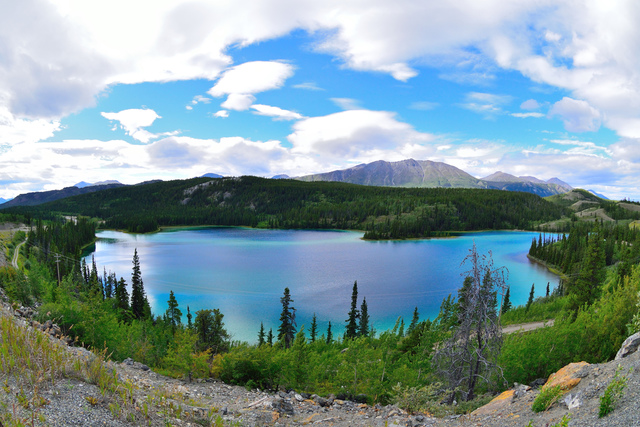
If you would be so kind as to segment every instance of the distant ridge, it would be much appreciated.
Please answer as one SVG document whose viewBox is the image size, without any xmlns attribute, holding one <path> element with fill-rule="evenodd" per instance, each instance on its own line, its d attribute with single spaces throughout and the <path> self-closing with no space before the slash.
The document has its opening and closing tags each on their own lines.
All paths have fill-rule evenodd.
<svg viewBox="0 0 640 427">
<path fill-rule="evenodd" d="M 223 178 L 224 176 L 218 174 L 212 173 L 207 173 L 201 176 L 203 178 Z"/>
<path fill-rule="evenodd" d="M 111 184 L 86 186 L 81 188 L 74 186 L 64 188 L 60 190 L 56 190 L 28 193 L 22 194 L 7 202 L 0 205 L 0 209 L 2 209 L 17 206 L 33 206 L 53 201 L 72 196 L 125 186 L 124 184 L 118 183 L 113 183 Z"/>
<path fill-rule="evenodd" d="M 483 182 L 458 168 L 445 163 L 429 161 L 417 161 L 412 158 L 397 162 L 388 162 L 381 160 L 366 164 L 361 164 L 348 169 L 319 174 L 305 176 L 296 178 L 303 181 L 338 181 L 363 185 L 405 187 L 443 187 L 466 188 L 486 188 Z"/>
<path fill-rule="evenodd" d="M 271 179 L 290 179 L 290 176 L 285 174 L 279 174 L 271 177 Z"/>
<path fill-rule="evenodd" d="M 305 181 L 337 181 L 363 185 L 405 187 L 423 187 L 478 188 L 528 192 L 544 197 L 564 193 L 573 189 L 570 185 L 556 178 L 546 181 L 530 176 L 517 177 L 503 172 L 497 172 L 482 179 L 476 178 L 460 169 L 442 162 L 422 161 L 409 159 L 397 162 L 377 161 L 371 163 L 358 165 L 351 168 L 324 173 L 304 176 L 295 179 Z"/>
<path fill-rule="evenodd" d="M 115 180 L 109 180 L 105 181 L 102 181 L 94 183 L 88 183 L 84 181 L 82 181 L 74 185 L 75 187 L 82 188 L 94 186 L 106 185 L 113 184 L 120 184 L 122 185 L 119 181 Z"/>
</svg>

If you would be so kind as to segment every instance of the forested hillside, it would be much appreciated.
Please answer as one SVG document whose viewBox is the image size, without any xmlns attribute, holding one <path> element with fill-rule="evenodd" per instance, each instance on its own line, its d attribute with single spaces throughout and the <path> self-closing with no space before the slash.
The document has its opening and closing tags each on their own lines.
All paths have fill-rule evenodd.
<svg viewBox="0 0 640 427">
<path fill-rule="evenodd" d="M 367 231 L 365 238 L 377 239 L 389 238 L 432 237 L 451 231 L 467 231 L 487 229 L 532 229 L 541 223 L 559 219 L 568 212 L 566 208 L 549 202 L 531 194 L 490 190 L 430 188 L 401 188 L 373 187 L 331 182 L 302 182 L 291 180 L 273 180 L 248 177 L 215 179 L 203 178 L 154 183 L 142 186 L 118 188 L 64 199 L 34 207 L 12 208 L 9 212 L 28 214 L 41 217 L 55 213 L 88 216 L 104 220 L 104 227 L 139 232 L 154 231 L 160 226 L 195 225 L 217 225 L 271 228 L 358 229 Z"/>
</svg>

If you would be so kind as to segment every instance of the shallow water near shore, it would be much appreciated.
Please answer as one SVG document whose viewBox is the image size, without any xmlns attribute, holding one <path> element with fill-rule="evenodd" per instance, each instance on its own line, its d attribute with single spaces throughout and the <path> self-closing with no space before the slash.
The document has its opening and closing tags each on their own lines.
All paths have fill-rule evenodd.
<svg viewBox="0 0 640 427">
<path fill-rule="evenodd" d="M 491 251 L 495 267 L 506 266 L 512 301 L 515 305 L 527 302 L 531 285 L 535 283 L 535 296 L 545 295 L 547 282 L 552 290 L 558 283 L 558 277 L 526 257 L 532 240 L 538 233 L 507 231 L 468 233 L 445 239 L 394 241 L 364 241 L 360 232 L 300 230 L 269 230 L 217 227 L 213 228 L 173 229 L 151 234 L 129 234 L 113 231 L 98 231 L 95 251 L 86 258 L 89 264 L 93 254 L 100 273 L 105 268 L 130 282 L 134 249 L 138 250 L 144 284 L 154 315 L 164 314 L 170 290 L 174 292 L 186 323 L 187 305 L 193 314 L 200 309 L 218 308 L 222 311 L 226 328 L 236 340 L 255 342 L 261 322 L 276 333 L 281 309 L 280 299 L 286 286 L 290 289 L 298 327 L 304 324 L 308 332 L 312 316 L 316 313 L 320 334 L 325 332 L 330 320 L 334 336 L 343 332 L 349 308 L 353 283 L 358 280 L 359 303 L 366 297 L 371 321 L 377 332 L 392 328 L 400 315 L 408 326 L 414 307 L 418 307 L 421 319 L 436 317 L 442 300 L 450 293 L 454 295 L 462 283 L 462 274 L 471 267 L 467 264 L 460 266 L 475 242 L 480 255 Z"/>
</svg>

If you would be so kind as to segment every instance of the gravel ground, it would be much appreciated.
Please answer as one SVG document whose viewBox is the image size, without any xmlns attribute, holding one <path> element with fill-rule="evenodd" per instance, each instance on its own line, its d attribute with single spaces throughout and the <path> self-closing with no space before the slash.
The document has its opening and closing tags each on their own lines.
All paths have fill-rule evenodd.
<svg viewBox="0 0 640 427">
<path fill-rule="evenodd" d="M 569 426 L 640 426 L 640 351 L 620 360 L 602 364 L 588 365 L 580 369 L 581 382 L 547 411 L 535 414 L 531 410 L 531 405 L 539 390 L 530 389 L 513 399 L 505 400 L 503 406 L 488 415 L 470 415 L 437 419 L 424 414 L 408 414 L 394 406 L 371 406 L 335 399 L 281 392 L 277 394 L 253 391 L 219 382 L 205 381 L 186 382 L 161 376 L 143 365 L 129 359 L 121 363 L 105 362 L 106 372 L 117 377 L 120 385 L 114 393 L 103 390 L 87 381 L 86 367 L 91 366 L 95 356 L 83 348 L 66 347 L 61 341 L 48 337 L 76 360 L 78 369 L 65 377 L 52 383 L 48 381 L 38 383 L 35 396 L 32 389 L 23 389 L 24 381 L 19 384 L 13 376 L 0 374 L 0 425 L 10 417 L 22 423 L 17 425 L 50 426 L 214 425 L 256 426 L 273 425 L 285 426 L 322 425 L 341 427 L 352 426 L 485 426 L 489 427 L 516 426 L 552 426 L 558 424 L 564 416 L 570 416 Z M 600 398 L 619 367 L 628 380 L 625 392 L 616 409 L 605 418 L 598 418 Z M 5 305 L 2 311 L 7 315 L 11 310 Z M 27 329 L 27 321 L 16 319 Z M 567 397 L 580 404 L 574 407 Z"/>
</svg>

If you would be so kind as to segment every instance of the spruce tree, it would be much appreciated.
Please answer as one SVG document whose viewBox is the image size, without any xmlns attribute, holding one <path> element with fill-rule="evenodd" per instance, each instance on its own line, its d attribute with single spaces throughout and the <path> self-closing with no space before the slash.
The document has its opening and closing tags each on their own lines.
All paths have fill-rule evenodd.
<svg viewBox="0 0 640 427">
<path fill-rule="evenodd" d="M 419 316 L 418 309 L 417 305 L 414 309 L 412 320 L 407 330 L 407 335 L 411 334 L 416 327 L 419 321 Z"/>
<path fill-rule="evenodd" d="M 546 297 L 549 297 L 550 295 L 550 284 L 548 281 L 546 288 Z"/>
<path fill-rule="evenodd" d="M 265 344 L 265 332 L 263 322 L 261 322 L 261 324 L 258 336 L 258 346 L 263 346 L 261 345 Z"/>
<path fill-rule="evenodd" d="M 331 344 L 332 340 L 332 332 L 331 327 L 331 323 L 329 320 L 327 331 L 326 343 L 329 344 Z"/>
<path fill-rule="evenodd" d="M 532 284 L 532 285 L 527 303 L 525 308 L 525 312 L 528 312 L 531 305 L 532 305 L 534 298 L 535 284 Z"/>
<path fill-rule="evenodd" d="M 357 288 L 357 281 L 355 281 L 353 287 L 352 291 L 351 304 L 351 308 L 348 314 L 347 325 L 345 331 L 345 339 L 351 339 L 356 337 L 358 332 L 358 320 L 360 316 L 359 312 L 357 308 L 357 297 L 358 293 Z"/>
<path fill-rule="evenodd" d="M 273 337 L 274 339 L 272 328 L 270 328 L 267 337 L 267 343 L 271 346 L 273 346 Z"/>
<path fill-rule="evenodd" d="M 144 287 L 141 275 L 140 264 L 136 247 L 132 262 L 133 264 L 131 294 L 131 308 L 134 318 L 141 319 L 148 315 L 149 305 L 144 291 Z"/>
<path fill-rule="evenodd" d="M 176 329 L 179 324 L 181 324 L 181 320 L 182 312 L 178 307 L 178 303 L 172 290 L 171 289 L 170 296 L 168 302 L 168 307 L 165 314 L 165 317 L 170 327 L 173 335 L 175 333 Z"/>
<path fill-rule="evenodd" d="M 296 333 L 295 322 L 295 308 L 289 305 L 293 302 L 290 296 L 289 288 L 288 287 L 284 289 L 284 294 L 280 300 L 283 307 L 280 318 L 280 326 L 278 329 L 278 339 L 284 341 L 285 348 L 289 348 L 293 342 Z"/>
<path fill-rule="evenodd" d="M 188 305 L 187 307 L 187 316 L 186 314 L 187 320 L 187 325 L 188 329 L 192 329 L 193 327 L 192 321 L 192 317 L 193 317 L 190 311 L 190 309 Z"/>
<path fill-rule="evenodd" d="M 511 309 L 512 305 L 511 301 L 510 300 L 510 287 L 508 287 L 505 295 L 504 298 L 501 310 L 501 314 L 503 314 L 507 312 Z"/>
<path fill-rule="evenodd" d="M 120 320 L 125 321 L 130 321 L 130 316 L 129 295 L 126 286 L 126 281 L 121 277 L 119 281 L 116 282 L 115 289 L 115 299 L 116 307 L 118 308 Z"/>
<path fill-rule="evenodd" d="M 369 318 L 368 311 L 368 307 L 366 302 L 366 298 L 363 298 L 363 301 L 361 305 L 360 314 L 360 318 L 358 330 L 358 336 L 368 337 L 370 332 Z"/>
<path fill-rule="evenodd" d="M 317 320 L 316 315 L 314 312 L 312 319 L 312 321 L 310 331 L 310 338 L 311 342 L 315 342 L 317 334 Z"/>
</svg>

